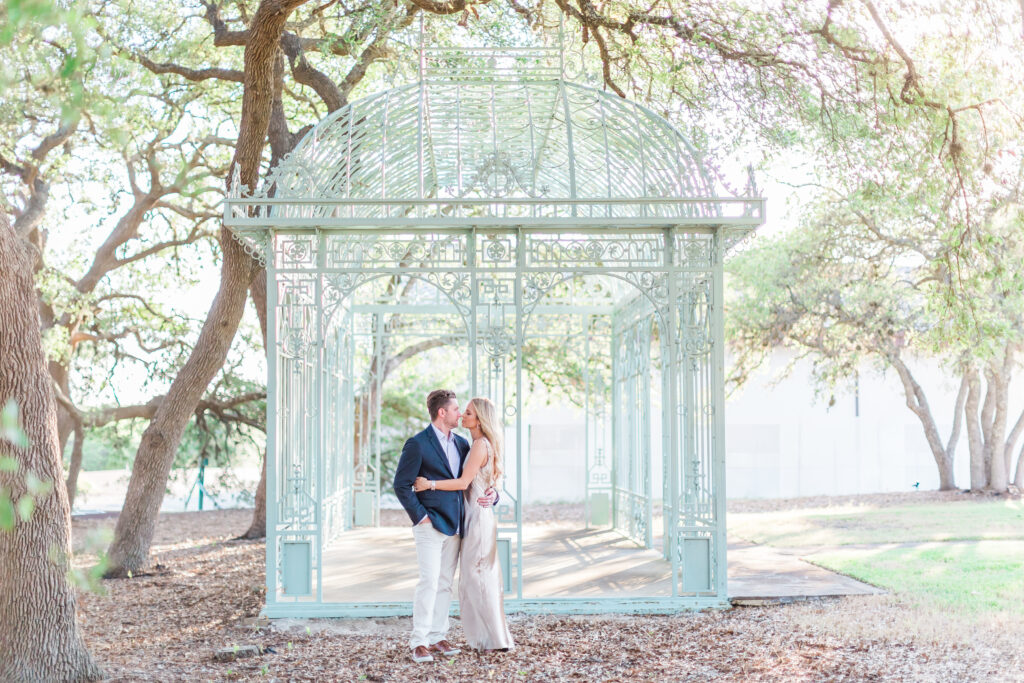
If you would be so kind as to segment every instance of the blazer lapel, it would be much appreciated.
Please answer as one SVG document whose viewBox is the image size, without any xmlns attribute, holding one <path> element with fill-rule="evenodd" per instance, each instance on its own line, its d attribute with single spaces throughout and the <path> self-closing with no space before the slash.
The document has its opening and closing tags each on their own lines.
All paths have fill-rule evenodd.
<svg viewBox="0 0 1024 683">
<path fill-rule="evenodd" d="M 445 468 L 453 480 L 457 478 L 451 470 L 447 457 L 444 451 L 432 425 L 428 425 L 425 431 L 429 442 L 433 444 L 434 448 Z"/>
</svg>

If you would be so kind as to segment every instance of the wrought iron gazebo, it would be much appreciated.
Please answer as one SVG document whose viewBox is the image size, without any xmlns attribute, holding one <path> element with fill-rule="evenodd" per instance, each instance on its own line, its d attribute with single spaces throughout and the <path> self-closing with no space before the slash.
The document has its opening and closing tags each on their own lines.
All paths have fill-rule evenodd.
<svg viewBox="0 0 1024 683">
<path fill-rule="evenodd" d="M 764 222 L 765 202 L 757 197 L 718 197 L 697 150 L 666 120 L 638 104 L 565 79 L 561 53 L 556 49 L 423 49 L 418 82 L 367 97 L 332 113 L 311 130 L 257 192 L 234 186 L 225 201 L 225 222 L 268 271 L 267 616 L 332 616 L 409 614 L 412 602 L 331 598 L 325 576 L 345 569 L 325 560 L 325 548 L 354 529 L 378 524 L 381 487 L 380 410 L 362 425 L 358 403 L 381 399 L 358 385 L 377 352 L 403 334 L 422 343 L 434 339 L 461 350 L 469 395 L 488 395 L 502 408 L 507 428 L 507 473 L 499 510 L 499 536 L 510 611 L 669 611 L 726 603 L 723 353 L 723 258 L 730 247 Z M 586 461 L 588 524 L 610 526 L 641 548 L 659 546 L 672 586 L 662 595 L 565 597 L 524 595 L 523 458 L 524 348 L 537 336 L 563 335 L 582 360 L 587 421 L 578 457 Z M 662 491 L 654 491 L 652 451 L 660 450 Z M 660 404 L 660 442 L 651 435 L 655 394 Z M 661 530 L 654 529 L 654 502 L 661 498 Z M 403 316 L 404 324 L 388 326 L 388 316 Z M 394 290 L 402 277 L 402 299 Z"/>
</svg>

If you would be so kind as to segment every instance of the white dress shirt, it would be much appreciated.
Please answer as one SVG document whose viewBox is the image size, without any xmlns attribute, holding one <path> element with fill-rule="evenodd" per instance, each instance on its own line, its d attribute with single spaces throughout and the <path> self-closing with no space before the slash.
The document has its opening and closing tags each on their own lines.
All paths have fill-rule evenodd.
<svg viewBox="0 0 1024 683">
<path fill-rule="evenodd" d="M 454 433 L 450 430 L 447 438 L 432 422 L 431 425 L 445 454 L 452 473 L 452 478 L 458 478 L 460 461 Z"/>
</svg>

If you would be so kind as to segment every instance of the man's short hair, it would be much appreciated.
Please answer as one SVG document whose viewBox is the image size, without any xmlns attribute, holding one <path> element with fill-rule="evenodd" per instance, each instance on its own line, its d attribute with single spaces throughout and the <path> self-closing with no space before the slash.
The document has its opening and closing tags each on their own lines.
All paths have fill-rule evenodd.
<svg viewBox="0 0 1024 683">
<path fill-rule="evenodd" d="M 454 391 L 443 389 L 438 389 L 429 393 L 427 399 L 427 407 L 431 422 L 436 419 L 441 408 L 446 408 L 451 400 L 456 399 L 456 395 Z"/>
</svg>

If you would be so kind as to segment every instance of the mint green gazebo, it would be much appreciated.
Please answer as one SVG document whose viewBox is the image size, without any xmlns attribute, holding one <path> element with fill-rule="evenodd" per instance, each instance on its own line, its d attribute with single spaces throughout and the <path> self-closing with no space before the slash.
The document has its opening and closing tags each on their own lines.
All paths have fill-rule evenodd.
<svg viewBox="0 0 1024 683">
<path fill-rule="evenodd" d="M 499 511 L 499 537 L 510 612 L 662 612 L 726 604 L 723 352 L 723 257 L 765 219 L 764 199 L 718 196 L 698 152 L 669 122 L 639 104 L 566 80 L 558 48 L 501 49 L 424 49 L 418 82 L 376 94 L 335 111 L 310 131 L 261 189 L 251 193 L 235 184 L 225 202 L 226 225 L 266 267 L 268 281 L 267 616 L 379 616 L 411 613 L 411 600 L 335 599 L 323 589 L 330 572 L 347 572 L 345 562 L 324 562 L 331 543 L 378 526 L 381 500 L 391 483 L 381 480 L 381 386 L 386 348 L 455 348 L 464 360 L 469 394 L 490 396 L 507 420 L 507 474 Z M 585 464 L 588 525 L 613 529 L 640 549 L 658 548 L 671 586 L 657 595 L 524 596 L 524 379 L 524 350 L 534 339 L 564 337 L 582 368 L 586 423 L 577 457 Z M 654 491 L 654 451 L 659 452 L 661 487 Z"/>
</svg>

